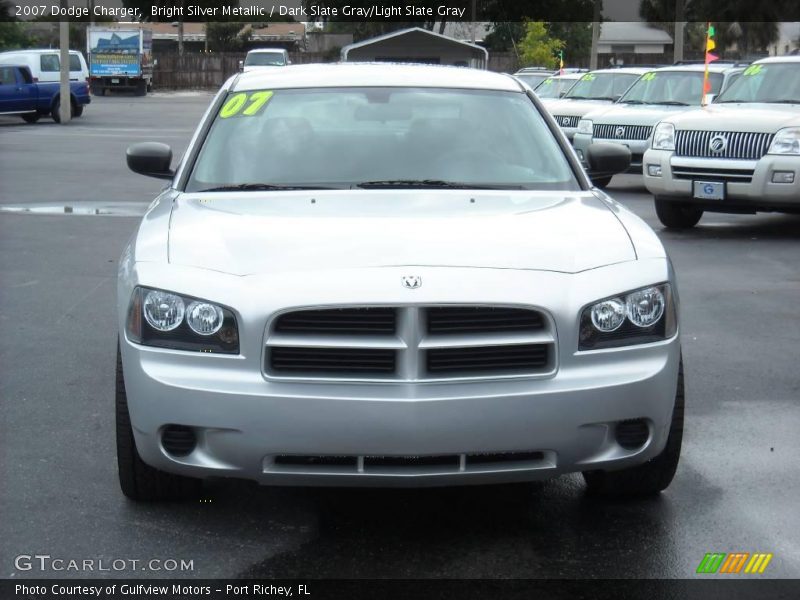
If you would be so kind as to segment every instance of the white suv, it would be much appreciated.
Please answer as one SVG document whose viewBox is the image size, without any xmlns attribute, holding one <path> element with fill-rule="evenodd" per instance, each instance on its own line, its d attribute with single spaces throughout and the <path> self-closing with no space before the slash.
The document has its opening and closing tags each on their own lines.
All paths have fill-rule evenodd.
<svg viewBox="0 0 800 600">
<path fill-rule="evenodd" d="M 734 213 L 754 213 L 758 211 L 800 212 L 800 56 L 786 56 L 760 60 L 745 70 L 740 80 L 721 95 L 708 107 L 671 116 L 657 125 L 650 148 L 644 155 L 644 179 L 646 187 L 654 194 L 657 214 L 663 225 L 672 228 L 693 227 L 700 219 L 704 210 Z"/>
</svg>

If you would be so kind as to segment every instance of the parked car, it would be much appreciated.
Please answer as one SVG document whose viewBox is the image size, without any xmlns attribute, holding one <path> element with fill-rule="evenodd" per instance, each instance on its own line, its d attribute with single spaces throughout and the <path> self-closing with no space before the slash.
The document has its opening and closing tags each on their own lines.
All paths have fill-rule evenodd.
<svg viewBox="0 0 800 600">
<path fill-rule="evenodd" d="M 32 74 L 26 65 L 0 65 L 0 114 L 21 116 L 26 122 L 33 123 L 39 120 L 41 116 L 51 114 L 56 123 L 60 121 L 60 84 L 54 83 L 34 83 Z M 79 82 L 70 82 L 72 115 L 78 117 L 82 115 L 84 107 L 91 102 L 87 84 Z"/>
<path fill-rule="evenodd" d="M 0 53 L 0 64 L 24 65 L 28 67 L 35 83 L 60 82 L 60 53 L 58 49 L 28 49 L 11 51 Z M 69 53 L 70 59 L 70 81 L 74 81 L 88 83 L 89 75 L 87 64 L 82 54 L 72 49 Z"/>
<path fill-rule="evenodd" d="M 590 145 L 598 141 L 622 144 L 631 150 L 632 159 L 630 172 L 637 174 L 642 173 L 642 160 L 655 124 L 662 119 L 700 105 L 703 98 L 704 64 L 694 64 L 665 67 L 649 71 L 640 77 L 618 102 L 610 106 L 589 112 L 579 122 L 572 142 L 580 156 L 584 156 Z M 714 63 L 709 67 L 712 90 L 710 98 L 726 88 L 744 71 L 744 67 L 736 67 L 723 63 Z M 605 187 L 610 181 L 610 176 L 594 180 L 597 187 Z"/>
<path fill-rule="evenodd" d="M 632 67 L 596 70 L 582 75 L 576 84 L 571 87 L 559 100 L 548 103 L 547 108 L 568 138 L 572 140 L 577 129 L 577 124 L 587 113 L 617 101 L 648 69 Z"/>
<path fill-rule="evenodd" d="M 563 97 L 582 77 L 582 73 L 568 73 L 559 75 L 553 75 L 544 80 L 535 88 L 535 92 L 545 106 L 546 107 Z"/>
<path fill-rule="evenodd" d="M 657 125 L 649 148 L 644 155 L 644 182 L 654 195 L 657 215 L 664 225 L 671 228 L 690 228 L 698 223 L 704 211 L 732 213 L 754 213 L 758 211 L 800 212 L 800 56 L 786 56 L 759 60 L 745 70 L 739 80 L 726 90 L 708 107 L 670 116 Z"/>
<path fill-rule="evenodd" d="M 123 493 L 134 499 L 157 499 L 195 494 L 203 477 L 238 477 L 265 484 L 383 486 L 463 485 L 540 479 L 580 471 L 593 493 L 655 494 L 670 484 L 679 461 L 684 406 L 676 281 L 663 245 L 644 222 L 592 186 L 574 153 L 533 92 L 511 76 L 465 68 L 411 65 L 340 64 L 298 66 L 244 73 L 228 80 L 212 103 L 180 164 L 173 170 L 169 146 L 152 142 L 130 146 L 126 157 L 131 170 L 171 182 L 150 206 L 121 258 L 118 277 L 117 438 L 119 474 Z M 627 169 L 630 152 L 615 144 L 596 144 L 586 155 L 593 169 L 612 173 Z"/>
<path fill-rule="evenodd" d="M 545 67 L 527 67 L 517 71 L 514 75 L 533 89 L 534 89 L 543 81 L 553 75 L 553 70 Z"/>
<path fill-rule="evenodd" d="M 244 60 L 239 62 L 240 70 L 244 72 L 262 68 L 278 67 L 287 66 L 290 62 L 287 49 L 277 48 L 261 48 L 250 50 L 247 54 Z"/>
</svg>

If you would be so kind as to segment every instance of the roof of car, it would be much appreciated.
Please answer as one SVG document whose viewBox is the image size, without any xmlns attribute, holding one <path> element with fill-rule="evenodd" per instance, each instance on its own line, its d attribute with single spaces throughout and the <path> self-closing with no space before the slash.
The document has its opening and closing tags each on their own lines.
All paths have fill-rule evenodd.
<svg viewBox="0 0 800 600">
<path fill-rule="evenodd" d="M 50 49 L 27 49 L 7 50 L 0 53 L 1 54 L 15 54 L 28 53 L 32 54 L 51 53 L 57 54 L 61 51 L 57 48 Z M 70 50 L 69 52 L 72 54 L 80 54 L 80 51 L 76 50 Z"/>
<path fill-rule="evenodd" d="M 680 71 L 703 72 L 707 66 L 703 63 L 694 64 L 674 65 L 653 69 L 651 71 Z M 743 66 L 737 66 L 732 63 L 712 63 L 708 65 L 709 72 L 720 73 L 734 69 L 743 69 Z"/>
<path fill-rule="evenodd" d="M 236 76 L 230 84 L 232 91 L 263 89 L 313 88 L 330 87 L 429 87 L 523 91 L 522 87 L 512 76 L 488 71 L 461 67 L 376 63 L 337 63 L 333 64 L 308 64 L 282 67 L 277 69 L 250 71 Z"/>
<path fill-rule="evenodd" d="M 557 80 L 568 80 L 579 79 L 588 73 L 584 72 L 579 73 L 575 72 L 573 73 L 555 74 L 550 77 L 550 79 Z"/>
<path fill-rule="evenodd" d="M 274 48 L 258 48 L 249 50 L 247 54 L 266 53 L 285 53 L 289 52 L 285 49 L 276 47 Z"/>
<path fill-rule="evenodd" d="M 765 58 L 755 61 L 759 64 L 770 63 L 795 63 L 800 62 L 800 55 L 785 55 L 781 56 L 777 56 Z"/>
<path fill-rule="evenodd" d="M 614 73 L 631 74 L 640 75 L 652 70 L 652 69 L 644 67 L 619 67 L 621 68 L 616 68 L 598 69 L 589 72 L 592 73 Z"/>
</svg>

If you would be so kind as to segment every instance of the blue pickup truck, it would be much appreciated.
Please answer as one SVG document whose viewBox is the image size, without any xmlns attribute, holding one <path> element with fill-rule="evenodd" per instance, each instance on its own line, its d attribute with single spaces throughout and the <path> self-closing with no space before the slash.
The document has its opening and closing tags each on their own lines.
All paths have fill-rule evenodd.
<svg viewBox="0 0 800 600">
<path fill-rule="evenodd" d="M 60 122 L 60 86 L 59 82 L 34 83 L 30 70 L 27 66 L 17 65 L 0 65 L 0 115 L 20 115 L 27 123 L 35 123 L 41 116 L 50 114 L 56 122 Z M 80 117 L 85 106 L 91 102 L 88 86 L 86 82 L 70 82 L 70 98 L 73 117 Z"/>
</svg>

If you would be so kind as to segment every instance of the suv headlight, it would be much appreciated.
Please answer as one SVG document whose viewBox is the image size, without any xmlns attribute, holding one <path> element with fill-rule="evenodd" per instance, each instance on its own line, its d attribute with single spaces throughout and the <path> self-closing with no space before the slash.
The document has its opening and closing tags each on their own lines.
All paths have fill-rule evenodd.
<svg viewBox="0 0 800 600">
<path fill-rule="evenodd" d="M 581 315 L 579 339 L 579 350 L 590 350 L 656 342 L 671 338 L 677 332 L 677 319 L 670 284 L 665 283 L 638 289 L 601 300 L 584 308 Z"/>
<path fill-rule="evenodd" d="M 589 119 L 582 119 L 578 122 L 577 129 L 577 133 L 589 135 L 593 135 L 593 121 Z"/>
<path fill-rule="evenodd" d="M 800 127 L 790 127 L 781 130 L 776 134 L 768 151 L 769 154 L 800 155 Z"/>
<path fill-rule="evenodd" d="M 215 353 L 238 354 L 239 350 L 238 328 L 234 314 L 229 310 L 210 302 L 161 290 L 142 287 L 136 287 L 132 295 L 127 317 L 126 330 L 129 340 L 142 345 L 181 350 Z"/>
<path fill-rule="evenodd" d="M 656 127 L 653 134 L 652 143 L 652 149 L 674 151 L 675 149 L 675 128 L 673 124 L 665 122 L 661 122 Z"/>
</svg>

